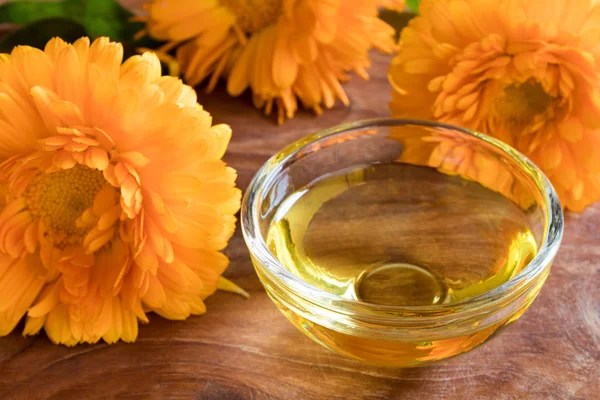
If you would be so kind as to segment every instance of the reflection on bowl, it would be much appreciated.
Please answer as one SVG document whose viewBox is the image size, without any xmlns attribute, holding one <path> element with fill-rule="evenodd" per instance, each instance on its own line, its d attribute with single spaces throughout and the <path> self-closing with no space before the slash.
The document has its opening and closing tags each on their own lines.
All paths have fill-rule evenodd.
<svg viewBox="0 0 600 400">
<path fill-rule="evenodd" d="M 310 338 L 334 351 L 375 364 L 391 366 L 416 366 L 462 353 L 485 341 L 495 331 L 520 317 L 536 297 L 547 276 L 562 235 L 563 219 L 561 207 L 550 183 L 537 168 L 515 150 L 489 137 L 443 124 L 397 119 L 382 119 L 354 123 L 325 130 L 294 143 L 270 159 L 257 174 L 246 193 L 242 208 L 243 232 L 257 272 L 269 296 L 288 319 Z"/>
</svg>

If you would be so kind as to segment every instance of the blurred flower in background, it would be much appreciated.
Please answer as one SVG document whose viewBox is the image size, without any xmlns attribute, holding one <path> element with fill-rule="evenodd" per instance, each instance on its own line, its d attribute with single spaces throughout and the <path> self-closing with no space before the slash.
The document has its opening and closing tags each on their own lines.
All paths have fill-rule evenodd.
<svg viewBox="0 0 600 400">
<path fill-rule="evenodd" d="M 54 343 L 69 344 L 136 340 L 139 321 L 147 322 L 146 312 L 153 311 L 168 319 L 183 319 L 206 311 L 203 300 L 218 288 L 221 276 L 229 261 L 221 252 L 234 232 L 241 191 L 235 187 L 236 172 L 221 160 L 232 133 L 227 125 L 211 126 L 211 116 L 197 104 L 195 91 L 174 77 L 161 77 L 161 66 L 155 55 L 149 53 L 123 60 L 123 46 L 104 37 L 91 42 L 85 37 L 71 45 L 58 38 L 48 42 L 44 51 L 20 45 L 9 54 L 0 54 L 0 202 L 0 336 L 9 334 L 23 316 L 27 314 L 24 334 L 33 335 L 43 328 Z"/>
<path fill-rule="evenodd" d="M 207 91 L 211 91 L 221 76 L 227 78 L 227 92 L 233 96 L 238 96 L 248 88 L 252 90 L 254 105 L 269 114 L 276 108 L 278 123 L 295 115 L 298 97 L 303 105 L 321 115 L 323 106 L 330 109 L 338 98 L 346 106 L 350 102 L 340 83 L 348 79 L 347 71 L 353 71 L 363 78 L 368 79 L 367 69 L 370 65 L 368 52 L 372 47 L 388 53 L 394 50 L 394 29 L 378 18 L 378 7 L 384 5 L 396 8 L 404 4 L 397 0 L 264 0 L 252 2 L 240 0 L 161 0 L 148 3 L 147 30 L 152 37 L 168 42 L 158 51 L 164 53 L 178 46 L 176 55 L 187 82 L 193 86 L 208 79 Z"/>
<path fill-rule="evenodd" d="M 403 0 L 380 0 L 379 2 L 379 6 L 388 9 L 393 10 L 402 11 L 406 9 L 407 3 Z"/>
<path fill-rule="evenodd" d="M 393 88 L 391 108 L 395 115 L 444 121 L 467 127 L 497 137 L 525 154 L 543 170 L 553 183 L 564 206 L 570 210 L 579 211 L 600 198 L 600 51 L 598 44 L 600 32 L 600 8 L 591 0 L 514 1 L 500 2 L 493 0 L 425 0 L 420 3 L 420 14 L 402 31 L 399 50 L 390 67 L 389 78 Z"/>
</svg>

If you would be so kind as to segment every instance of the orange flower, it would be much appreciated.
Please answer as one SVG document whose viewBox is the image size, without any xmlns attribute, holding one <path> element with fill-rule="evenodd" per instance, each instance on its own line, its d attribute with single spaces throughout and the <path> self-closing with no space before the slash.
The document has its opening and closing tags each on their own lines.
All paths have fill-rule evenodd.
<svg viewBox="0 0 600 400">
<path fill-rule="evenodd" d="M 421 16 L 412 20 L 402 33 L 399 53 L 392 63 L 388 74 L 394 90 L 391 106 L 394 114 L 454 123 L 495 136 L 527 155 L 543 170 L 553 183 L 565 207 L 579 211 L 600 198 L 600 49 L 597 45 L 597 33 L 600 28 L 600 6 L 595 6 L 592 0 L 515 1 L 503 2 L 488 0 L 425 0 L 420 3 Z"/>
<path fill-rule="evenodd" d="M 340 83 L 348 79 L 347 71 L 354 70 L 360 77 L 368 78 L 366 70 L 370 64 L 368 52 L 372 47 L 391 53 L 395 47 L 393 41 L 394 29 L 378 18 L 378 5 L 386 0 L 262 0 L 250 2 L 243 0 L 194 0 L 159 0 L 148 3 L 147 29 L 151 36 L 168 42 L 160 51 L 167 51 L 178 45 L 177 57 L 188 83 L 194 86 L 210 77 L 207 89 L 211 92 L 220 77 L 226 77 L 228 93 L 235 97 L 251 87 L 255 107 L 263 108 L 268 115 L 276 105 L 279 122 L 293 117 L 297 108 L 297 96 L 305 106 L 320 114 L 323 106 L 330 109 L 338 99 L 348 106 L 349 100 Z M 397 5 L 399 0 L 387 0 L 388 3 Z"/>
<path fill-rule="evenodd" d="M 379 5 L 384 8 L 401 11 L 405 9 L 406 8 L 406 4 L 404 0 L 379 0 Z"/>
<path fill-rule="evenodd" d="M 159 60 L 151 53 L 133 57 L 122 64 L 123 47 L 103 37 L 91 43 L 84 37 L 71 45 L 53 38 L 43 51 L 19 45 L 10 55 L 0 54 L 0 175 L 0 187 L 3 194 L 0 225 L 0 337 L 9 333 L 26 313 L 25 335 L 35 334 L 43 327 L 52 342 L 72 345 L 82 342 L 95 343 L 101 338 L 109 343 L 136 340 L 139 321 L 147 322 L 146 312 L 153 311 L 168 319 L 182 319 L 205 312 L 204 299 L 214 292 L 228 261 L 221 252 L 235 229 L 235 215 L 240 203 L 240 191 L 234 187 L 236 173 L 221 160 L 231 135 L 228 125 L 211 126 L 211 116 L 196 103 L 196 92 L 173 77 L 161 77 Z"/>
</svg>

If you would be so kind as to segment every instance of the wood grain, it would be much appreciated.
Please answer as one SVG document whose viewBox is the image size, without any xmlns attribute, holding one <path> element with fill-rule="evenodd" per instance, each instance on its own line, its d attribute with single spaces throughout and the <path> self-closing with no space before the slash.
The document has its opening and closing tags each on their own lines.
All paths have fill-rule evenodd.
<svg viewBox="0 0 600 400">
<path fill-rule="evenodd" d="M 598 399 L 600 387 L 600 203 L 583 213 L 568 215 L 564 241 L 549 278 L 539 297 L 524 317 L 486 344 L 464 355 L 429 367 L 401 370 L 373 367 L 336 355 L 315 344 L 296 330 L 277 310 L 265 293 L 254 272 L 239 228 L 226 252 L 232 261 L 226 275 L 251 293 L 249 301 L 228 293 L 217 293 L 207 301 L 208 314 L 182 322 L 169 321 L 153 315 L 149 324 L 141 327 L 136 344 L 85 345 L 69 348 L 52 345 L 44 335 L 24 338 L 17 332 L 0 339 L 0 399 L 175 398 L 220 399 L 482 399 Z M 289 142 L 326 127 L 348 121 L 388 115 L 389 93 L 385 70 L 391 58 L 374 53 L 370 83 L 355 79 L 346 87 L 353 104 L 348 109 L 339 106 L 318 118 L 307 112 L 300 112 L 295 119 L 279 127 L 252 108 L 248 97 L 230 99 L 220 87 L 211 97 L 201 94 L 199 100 L 214 116 L 214 123 L 228 122 L 235 132 L 225 160 L 239 171 L 238 185 L 244 189 L 255 172 L 268 157 Z"/>
</svg>

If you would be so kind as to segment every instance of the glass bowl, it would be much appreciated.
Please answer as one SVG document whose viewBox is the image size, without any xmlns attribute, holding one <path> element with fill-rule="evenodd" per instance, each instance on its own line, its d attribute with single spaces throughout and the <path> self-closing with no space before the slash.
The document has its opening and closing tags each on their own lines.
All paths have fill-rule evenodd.
<svg viewBox="0 0 600 400">
<path fill-rule="evenodd" d="M 563 233 L 563 211 L 552 185 L 536 166 L 510 146 L 485 135 L 441 123 L 400 119 L 377 119 L 351 123 L 327 129 L 299 140 L 273 156 L 256 174 L 244 196 L 242 207 L 242 230 L 258 275 L 273 303 L 305 335 L 335 352 L 374 364 L 396 367 L 418 366 L 466 352 L 485 341 L 500 328 L 518 319 L 532 303 L 546 280 Z"/>
</svg>

